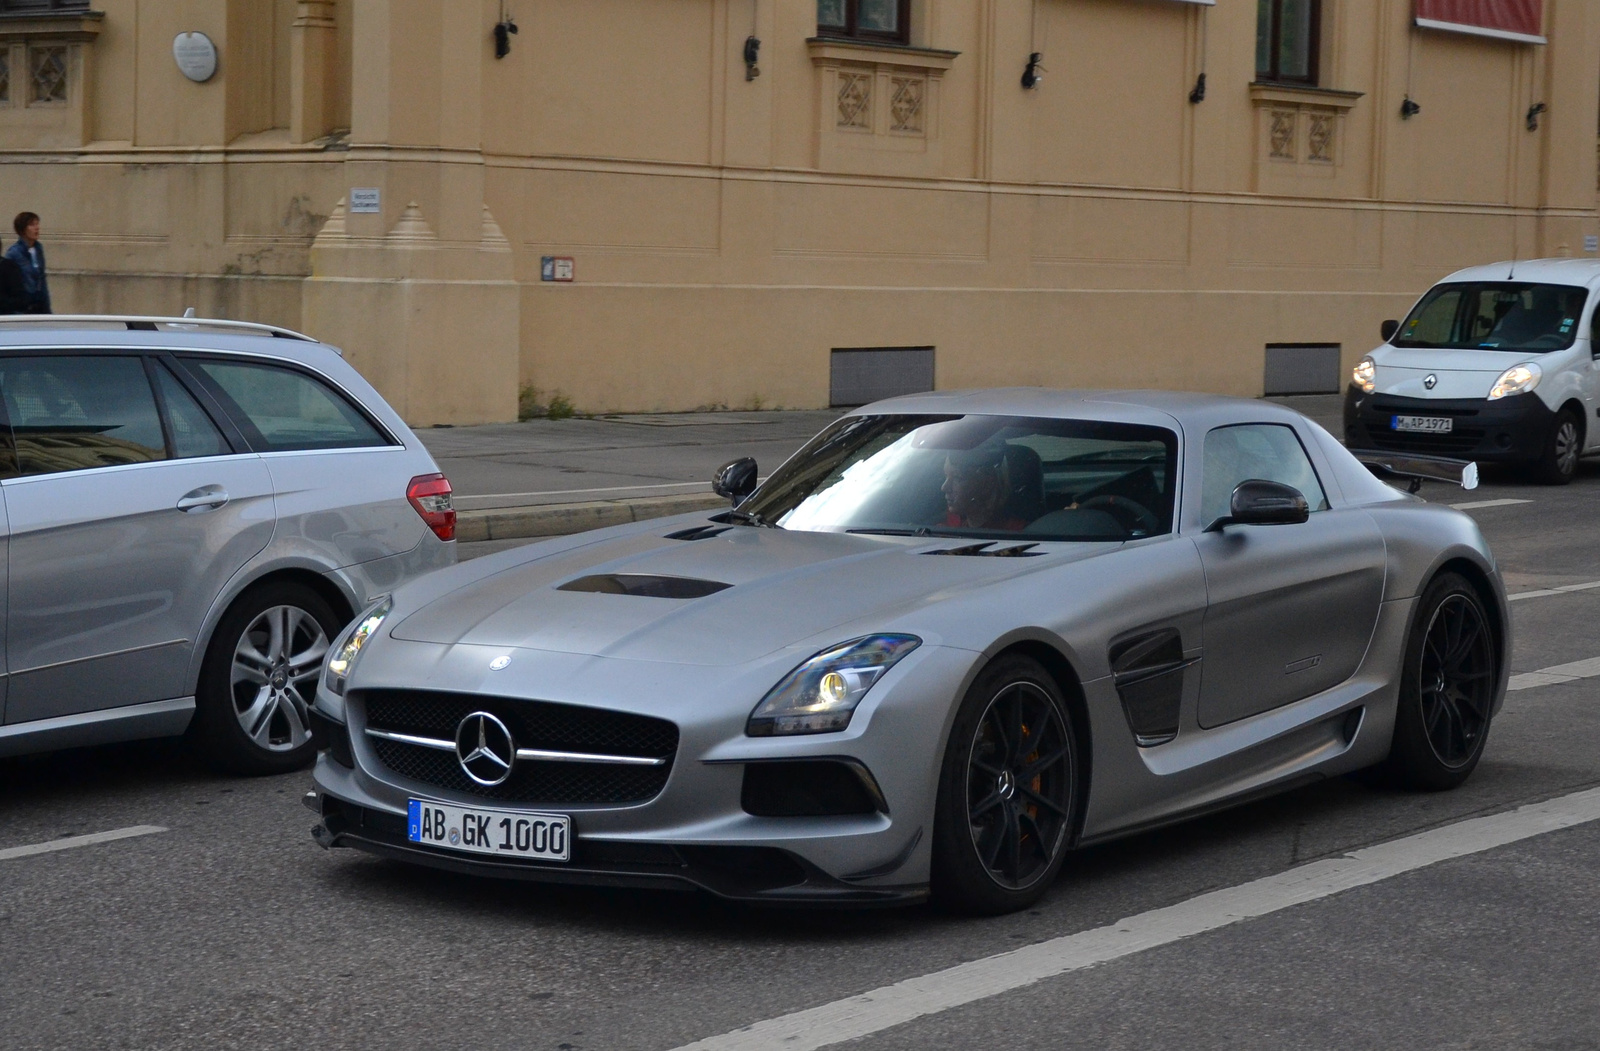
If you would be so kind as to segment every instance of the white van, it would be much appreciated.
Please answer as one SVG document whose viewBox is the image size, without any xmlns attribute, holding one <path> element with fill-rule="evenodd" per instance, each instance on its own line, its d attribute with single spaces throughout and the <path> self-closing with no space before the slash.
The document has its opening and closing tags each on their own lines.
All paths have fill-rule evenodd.
<svg viewBox="0 0 1600 1051">
<path fill-rule="evenodd" d="M 1546 259 L 1491 264 L 1458 271 L 1428 290 L 1402 322 L 1383 322 L 1384 343 L 1355 366 L 1343 409 L 1347 447 L 1441 455 L 1482 462 L 1527 464 L 1541 481 L 1565 485 L 1575 474 L 1579 457 L 1600 447 L 1600 311 L 1596 310 L 1600 280 L 1600 260 Z"/>
</svg>

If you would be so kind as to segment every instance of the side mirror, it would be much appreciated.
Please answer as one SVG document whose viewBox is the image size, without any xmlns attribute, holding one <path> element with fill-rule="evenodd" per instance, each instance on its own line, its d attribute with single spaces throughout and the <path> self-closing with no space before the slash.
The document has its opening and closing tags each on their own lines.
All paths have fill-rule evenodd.
<svg viewBox="0 0 1600 1051">
<path fill-rule="evenodd" d="M 1308 521 L 1309 509 L 1306 499 L 1298 490 L 1285 484 L 1259 479 L 1251 479 L 1242 482 L 1234 489 L 1231 500 L 1230 514 L 1210 524 L 1205 531 L 1217 531 L 1228 525 L 1262 525 L 1299 524 Z"/>
<path fill-rule="evenodd" d="M 1382 340 L 1386 343 L 1390 341 L 1399 329 L 1400 325 L 1399 321 L 1395 319 L 1387 319 L 1382 322 L 1380 328 Z"/>
<path fill-rule="evenodd" d="M 712 488 L 715 493 L 730 500 L 734 506 L 738 505 L 754 491 L 757 485 L 758 473 L 757 461 L 753 458 L 744 457 L 729 462 L 718 468 L 713 477 Z"/>
</svg>

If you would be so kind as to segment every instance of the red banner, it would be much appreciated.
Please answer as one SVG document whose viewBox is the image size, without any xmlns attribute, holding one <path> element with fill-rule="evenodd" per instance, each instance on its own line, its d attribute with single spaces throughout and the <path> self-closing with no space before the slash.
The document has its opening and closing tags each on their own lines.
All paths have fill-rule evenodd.
<svg viewBox="0 0 1600 1051">
<path fill-rule="evenodd" d="M 1416 0 L 1416 23 L 1419 27 L 1454 31 L 1533 43 L 1546 43 L 1542 33 L 1543 0 Z"/>
</svg>

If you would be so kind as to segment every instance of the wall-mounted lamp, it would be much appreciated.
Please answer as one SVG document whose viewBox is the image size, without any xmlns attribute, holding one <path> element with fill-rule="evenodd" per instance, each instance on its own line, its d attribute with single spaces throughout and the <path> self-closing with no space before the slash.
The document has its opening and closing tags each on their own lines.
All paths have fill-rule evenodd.
<svg viewBox="0 0 1600 1051">
<path fill-rule="evenodd" d="M 745 78 L 747 82 L 753 80 L 761 74 L 757 62 L 761 42 L 756 36 L 750 35 L 744 43 L 743 52 L 743 58 L 746 68 Z"/>
<path fill-rule="evenodd" d="M 1194 87 L 1189 94 L 1188 99 L 1191 104 L 1198 104 L 1206 98 L 1207 80 L 1206 72 L 1199 73 Z"/>
<path fill-rule="evenodd" d="M 1419 113 L 1421 109 L 1420 105 L 1413 100 L 1407 95 L 1403 100 L 1400 110 L 1400 115 L 1403 120 L 1407 120 Z"/>
<path fill-rule="evenodd" d="M 510 36 L 519 32 L 518 25 L 508 16 L 494 26 L 495 58 L 502 59 L 510 53 Z"/>
<path fill-rule="evenodd" d="M 1021 77 L 1021 86 L 1025 89 L 1032 89 L 1036 87 L 1045 69 L 1042 65 L 1042 53 L 1032 52 L 1029 56 Z"/>
<path fill-rule="evenodd" d="M 1547 104 L 1540 102 L 1532 105 L 1528 110 L 1526 116 L 1526 127 L 1530 132 L 1539 130 L 1539 118 L 1540 114 L 1545 113 L 1548 109 Z"/>
</svg>

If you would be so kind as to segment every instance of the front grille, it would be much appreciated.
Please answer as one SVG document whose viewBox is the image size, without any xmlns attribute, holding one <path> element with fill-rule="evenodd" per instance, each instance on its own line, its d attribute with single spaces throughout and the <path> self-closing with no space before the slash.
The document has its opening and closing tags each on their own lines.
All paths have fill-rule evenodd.
<svg viewBox="0 0 1600 1051">
<path fill-rule="evenodd" d="M 666 783 L 678 743 L 678 729 L 672 722 L 652 717 L 557 703 L 424 691 L 384 690 L 351 695 L 364 704 L 368 728 L 453 740 L 462 717 L 486 710 L 504 722 L 519 748 L 667 759 L 662 766 L 647 767 L 518 759 L 508 780 L 497 786 L 482 786 L 465 775 L 454 753 L 372 737 L 366 739 L 384 766 L 401 777 L 457 792 L 508 802 L 561 805 L 641 803 L 657 796 Z"/>
</svg>

